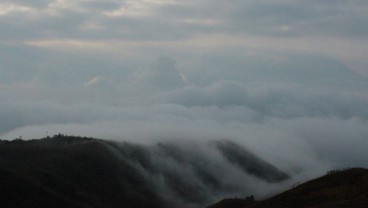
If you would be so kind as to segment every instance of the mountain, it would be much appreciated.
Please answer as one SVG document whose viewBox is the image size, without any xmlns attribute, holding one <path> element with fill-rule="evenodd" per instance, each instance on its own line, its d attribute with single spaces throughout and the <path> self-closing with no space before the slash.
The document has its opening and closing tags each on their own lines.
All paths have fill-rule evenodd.
<svg viewBox="0 0 368 208">
<path fill-rule="evenodd" d="M 152 190 L 143 183 L 139 175 L 134 173 L 134 169 L 111 155 L 109 151 L 105 146 L 105 142 L 87 138 L 81 138 L 67 137 L 60 135 L 54 138 L 40 140 L 4 142 L 0 145 L 0 181 L 1 187 L 0 194 L 3 198 L 0 202 L 0 207 L 164 207 L 161 201 Z"/>
<path fill-rule="evenodd" d="M 51 137 L 35 140 L 24 141 L 20 139 L 9 141 L 0 141 L 0 207 L 32 208 L 37 207 L 77 207 L 84 208 L 105 207 L 110 208 L 125 207 L 129 208 L 140 207 L 165 208 L 177 207 L 194 208 L 204 207 L 216 198 L 220 198 L 233 193 L 235 195 L 252 193 L 252 187 L 259 181 L 275 185 L 290 178 L 287 174 L 237 143 L 226 140 L 213 142 L 201 147 L 197 144 L 174 143 L 166 142 L 145 145 L 126 142 L 115 142 L 83 137 L 67 136 L 59 134 Z M 263 201 L 254 201 L 254 196 L 249 196 L 245 199 L 226 199 L 208 207 L 210 208 L 242 208 L 315 207 L 323 208 L 332 207 L 368 207 L 368 169 L 355 168 L 345 170 L 332 171 L 322 177 L 295 187 L 285 192 Z"/>
<path fill-rule="evenodd" d="M 344 207 L 363 208 L 368 206 L 368 170 L 361 168 L 353 168 L 351 169 L 332 171 L 326 175 L 316 179 L 307 182 L 266 200 L 260 201 L 254 201 L 249 199 L 225 199 L 215 204 L 208 207 L 209 208 L 280 208 L 287 207 L 310 208 L 321 208 Z"/>
<path fill-rule="evenodd" d="M 80 207 L 84 208 L 103 207 L 109 208 L 122 207 L 132 208 L 137 207 L 165 208 L 178 207 L 204 207 L 216 198 L 220 198 L 229 194 L 239 194 L 251 192 L 253 187 L 245 181 L 260 182 L 273 184 L 288 179 L 288 175 L 266 161 L 258 157 L 245 148 L 235 143 L 228 141 L 218 141 L 203 145 L 166 142 L 145 145 L 126 142 L 115 142 L 91 138 L 60 135 L 41 139 L 25 141 L 18 139 L 11 141 L 0 141 L 0 192 L 1 198 L 0 207 L 32 208 L 37 207 Z"/>
</svg>

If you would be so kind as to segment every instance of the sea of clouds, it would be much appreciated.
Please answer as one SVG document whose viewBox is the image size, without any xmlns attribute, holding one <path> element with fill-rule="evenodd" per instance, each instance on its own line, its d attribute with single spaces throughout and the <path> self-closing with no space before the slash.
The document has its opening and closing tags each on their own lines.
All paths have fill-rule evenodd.
<svg viewBox="0 0 368 208">
<path fill-rule="evenodd" d="M 233 193 L 223 190 L 209 191 L 208 186 L 202 186 L 208 203 L 221 198 L 248 193 L 255 193 L 258 198 L 266 197 L 293 184 L 318 176 L 333 168 L 354 167 L 368 167 L 368 159 L 365 155 L 368 144 L 368 113 L 367 78 L 352 71 L 335 60 L 328 57 L 308 54 L 272 53 L 267 56 L 233 54 L 233 56 L 205 55 L 191 58 L 182 63 L 169 56 L 159 56 L 151 62 L 138 63 L 114 64 L 99 60 L 90 61 L 56 52 L 45 55 L 41 49 L 31 54 L 24 48 L 19 48 L 20 52 L 28 54 L 28 59 L 8 60 L 8 64 L 0 71 L 2 80 L 0 87 L 0 128 L 1 138 L 11 140 L 20 136 L 24 139 L 40 138 L 50 135 L 61 133 L 71 135 L 89 136 L 118 141 L 126 141 L 143 145 L 154 145 L 162 142 L 179 146 L 196 161 L 200 158 L 210 163 L 229 170 L 230 178 L 224 178 L 220 172 L 216 176 L 224 179 L 225 184 L 239 184 L 235 181 L 245 181 Z M 271 184 L 254 178 L 229 165 L 224 159 L 220 159 L 208 145 L 212 141 L 230 140 L 243 147 L 291 176 L 291 180 L 278 184 Z M 168 171 L 175 170 L 176 176 L 188 172 L 187 185 L 195 187 L 200 183 L 190 167 L 173 162 Z M 153 161 L 159 164 L 171 164 L 170 159 L 153 154 Z M 162 183 L 152 179 L 151 181 L 158 190 L 164 191 Z M 182 203 L 188 205 L 189 201 L 181 199 Z"/>
</svg>

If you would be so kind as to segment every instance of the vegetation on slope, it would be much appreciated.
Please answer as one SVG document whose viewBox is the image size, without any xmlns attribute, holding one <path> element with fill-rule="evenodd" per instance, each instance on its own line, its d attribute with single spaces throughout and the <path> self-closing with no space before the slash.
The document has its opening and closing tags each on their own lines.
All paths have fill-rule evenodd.
<svg viewBox="0 0 368 208">
<path fill-rule="evenodd" d="M 153 191 L 143 181 L 138 174 L 134 174 L 133 169 L 123 162 L 116 159 L 108 149 L 105 142 L 95 139 L 57 135 L 51 138 L 46 138 L 41 140 L 23 141 L 19 139 L 11 142 L 3 140 L 0 149 L 0 192 L 2 199 L 0 202 L 0 207 L 108 207 L 164 207 L 162 203 Z"/>
<path fill-rule="evenodd" d="M 211 208 L 282 208 L 287 207 L 310 208 L 350 207 L 359 208 L 363 208 L 368 207 L 368 170 L 361 168 L 353 168 L 351 169 L 332 171 L 320 178 L 307 182 L 266 200 L 250 203 L 246 200 L 238 199 L 226 199 L 208 207 Z"/>
</svg>

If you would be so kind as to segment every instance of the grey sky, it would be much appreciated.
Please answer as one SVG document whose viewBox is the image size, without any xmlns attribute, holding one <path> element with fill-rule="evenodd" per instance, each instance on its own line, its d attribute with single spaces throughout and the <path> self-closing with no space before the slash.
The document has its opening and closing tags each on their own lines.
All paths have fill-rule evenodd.
<svg viewBox="0 0 368 208">
<path fill-rule="evenodd" d="M 368 166 L 365 150 L 368 145 L 368 58 L 368 3 L 364 0 L 347 1 L 287 0 L 243 1 L 195 0 L 89 0 L 11 1 L 5 0 L 0 3 L 0 138 L 12 139 L 19 136 L 26 138 L 42 137 L 46 133 L 65 133 L 139 142 L 161 139 L 190 139 L 195 140 L 232 139 L 252 148 L 257 153 L 286 170 L 300 169 L 306 172 L 314 168 L 323 171 L 331 167 L 354 166 Z"/>
</svg>

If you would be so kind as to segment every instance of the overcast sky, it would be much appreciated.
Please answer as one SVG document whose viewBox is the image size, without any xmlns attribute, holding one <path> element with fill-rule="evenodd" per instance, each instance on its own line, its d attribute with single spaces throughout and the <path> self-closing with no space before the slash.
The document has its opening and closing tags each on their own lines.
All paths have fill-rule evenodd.
<svg viewBox="0 0 368 208">
<path fill-rule="evenodd" d="M 251 147 L 259 154 L 288 170 L 301 166 L 300 162 L 325 168 L 347 166 L 368 166 L 368 159 L 365 155 L 368 144 L 368 46 L 368 2 L 364 0 L 263 0 L 222 1 L 216 0 L 48 0 L 2 0 L 0 7 L 0 138 L 11 139 L 21 136 L 25 138 L 39 138 L 49 134 L 64 133 L 122 140 L 142 141 L 162 139 L 233 139 Z"/>
</svg>

